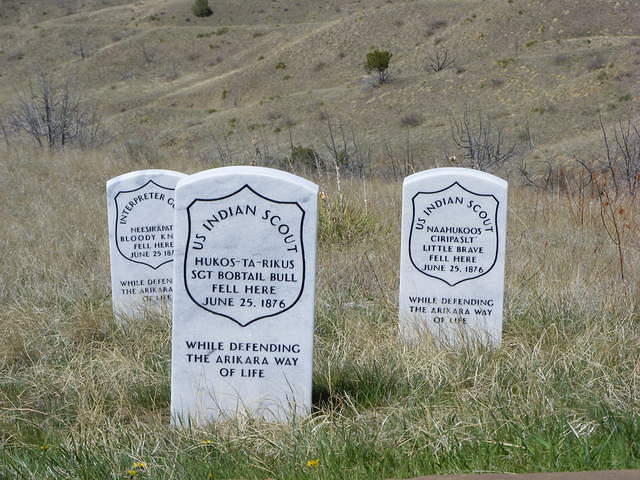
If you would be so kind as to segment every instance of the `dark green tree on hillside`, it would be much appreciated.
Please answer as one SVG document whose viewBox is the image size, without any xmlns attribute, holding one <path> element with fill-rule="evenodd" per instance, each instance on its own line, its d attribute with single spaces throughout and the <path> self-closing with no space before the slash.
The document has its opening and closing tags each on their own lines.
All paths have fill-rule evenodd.
<svg viewBox="0 0 640 480">
<path fill-rule="evenodd" d="M 378 86 L 388 82 L 390 78 L 389 75 L 389 66 L 392 55 L 389 51 L 379 50 L 376 49 L 366 54 L 366 59 L 365 68 L 368 73 L 373 73 L 377 74 L 377 80 Z"/>
<path fill-rule="evenodd" d="M 195 0 L 194 4 L 192 7 L 192 11 L 195 16 L 200 17 L 206 17 L 212 15 L 213 11 L 209 8 L 208 0 Z"/>
</svg>

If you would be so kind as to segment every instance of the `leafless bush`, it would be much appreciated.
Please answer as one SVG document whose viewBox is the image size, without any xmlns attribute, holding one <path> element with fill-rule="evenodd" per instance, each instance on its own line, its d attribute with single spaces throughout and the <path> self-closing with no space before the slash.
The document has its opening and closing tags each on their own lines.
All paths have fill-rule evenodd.
<svg viewBox="0 0 640 480">
<path fill-rule="evenodd" d="M 601 117 L 598 118 L 600 124 L 605 150 L 606 162 L 586 162 L 576 158 L 576 160 L 588 174 L 592 188 L 597 194 L 599 202 L 601 223 L 609 239 L 617 250 L 619 271 L 621 280 L 625 281 L 625 258 L 629 244 L 627 240 L 628 235 L 632 230 L 628 212 L 633 211 L 635 207 L 636 193 L 640 184 L 640 132 L 637 125 L 628 120 L 624 121 L 620 119 L 613 127 L 613 133 L 608 132 Z"/>
<path fill-rule="evenodd" d="M 552 63 L 557 66 L 566 66 L 570 64 L 572 59 L 569 55 L 562 53 L 555 55 L 552 59 Z"/>
<path fill-rule="evenodd" d="M 25 55 L 26 54 L 22 51 L 18 51 L 11 54 L 7 57 L 7 60 L 11 62 L 16 61 L 18 61 L 24 59 Z"/>
<path fill-rule="evenodd" d="M 429 37 L 435 34 L 435 32 L 441 29 L 446 27 L 448 25 L 447 21 L 443 20 L 435 20 L 430 23 L 426 32 L 426 36 Z"/>
<path fill-rule="evenodd" d="M 406 114 L 401 118 L 400 122 L 402 126 L 411 127 L 416 127 L 420 125 L 424 122 L 424 117 L 418 113 L 415 112 Z"/>
<path fill-rule="evenodd" d="M 450 56 L 448 49 L 438 49 L 435 53 L 428 56 L 427 59 L 427 65 L 431 70 L 435 72 L 439 72 L 445 70 L 450 67 L 455 63 L 455 57 Z"/>
<path fill-rule="evenodd" d="M 283 117 L 283 113 L 276 111 L 270 111 L 266 113 L 266 119 L 271 122 L 276 121 L 282 118 Z"/>
<path fill-rule="evenodd" d="M 144 165 L 158 164 L 159 156 L 157 148 L 146 141 L 140 140 L 129 140 L 124 143 L 123 147 L 125 155 L 132 163 Z"/>
<path fill-rule="evenodd" d="M 623 184 L 629 194 L 635 195 L 640 185 L 640 130 L 637 124 L 633 123 L 629 120 L 624 121 L 620 118 L 613 128 L 613 139 L 614 145 L 611 146 L 606 130 L 601 119 L 600 123 L 606 150 L 607 162 L 614 178 L 616 190 L 619 190 Z"/>
<path fill-rule="evenodd" d="M 228 134 L 223 134 L 221 140 L 213 134 L 212 138 L 216 152 L 218 156 L 218 160 L 220 165 L 224 166 L 232 164 L 234 160 L 234 152 L 230 145 L 229 138 Z"/>
<path fill-rule="evenodd" d="M 109 137 L 98 115 L 96 106 L 85 101 L 76 85 L 69 79 L 57 84 L 48 74 L 42 73 L 32 83 L 29 90 L 18 94 L 16 103 L 7 115 L 8 129 L 15 133 L 27 134 L 41 147 L 46 146 L 51 149 L 62 148 L 70 144 L 75 144 L 81 146 L 93 146 L 107 142 Z"/>
<path fill-rule="evenodd" d="M 578 163 L 594 177 L 598 177 L 601 185 L 611 186 L 616 199 L 624 192 L 634 197 L 640 188 L 640 129 L 638 125 L 630 120 L 619 119 L 613 126 L 613 130 L 608 132 L 600 116 L 599 120 L 605 151 L 605 165 L 593 166 L 579 160 Z"/>
<path fill-rule="evenodd" d="M 2 116 L 0 116 L 0 134 L 2 137 L 6 145 L 7 149 L 11 148 L 10 147 L 9 136 L 7 128 L 2 118 Z"/>
<path fill-rule="evenodd" d="M 71 52 L 75 55 L 79 57 L 83 60 L 91 56 L 93 52 L 93 48 L 86 43 L 84 39 L 79 39 L 72 42 L 68 42 L 67 44 Z"/>
<path fill-rule="evenodd" d="M 516 151 L 516 144 L 507 145 L 503 127 L 495 126 L 488 115 L 479 110 L 473 115 L 467 108 L 461 118 L 451 117 L 450 122 L 451 133 L 454 143 L 464 151 L 464 161 L 469 167 L 481 170 L 489 170 L 502 166 L 514 156 Z"/>
<path fill-rule="evenodd" d="M 327 167 L 334 168 L 338 190 L 340 189 L 340 175 L 345 172 L 362 177 L 364 174 L 364 169 L 369 157 L 369 152 L 363 150 L 357 138 L 353 128 L 348 128 L 341 122 L 335 122 L 330 118 L 327 119 L 327 138 L 325 142 L 325 146 L 329 154 L 330 163 Z"/>
<path fill-rule="evenodd" d="M 596 55 L 591 59 L 587 65 L 588 72 L 589 71 L 593 71 L 605 68 L 606 64 L 606 60 L 600 55 Z"/>
<path fill-rule="evenodd" d="M 383 153 L 387 161 L 391 168 L 393 179 L 397 181 L 416 172 L 417 171 L 414 152 L 414 147 L 412 144 L 410 133 L 410 129 L 406 129 L 406 138 L 400 152 L 396 153 L 394 149 L 389 143 L 385 142 L 383 146 Z"/>
<path fill-rule="evenodd" d="M 138 45 L 144 60 L 146 64 L 148 64 L 153 63 L 156 57 L 156 51 L 146 46 L 145 42 L 141 41 Z"/>
</svg>

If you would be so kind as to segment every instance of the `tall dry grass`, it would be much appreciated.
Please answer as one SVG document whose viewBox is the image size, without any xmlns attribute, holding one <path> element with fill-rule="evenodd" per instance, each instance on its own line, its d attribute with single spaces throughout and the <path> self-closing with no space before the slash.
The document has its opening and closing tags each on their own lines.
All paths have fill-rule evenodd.
<svg viewBox="0 0 640 480">
<path fill-rule="evenodd" d="M 427 342 L 410 348 L 399 341 L 396 332 L 401 184 L 374 180 L 341 179 L 339 193 L 335 181 L 323 177 L 319 250 L 313 416 L 284 425 L 268 424 L 250 418 L 184 431 L 169 428 L 170 318 L 153 313 L 128 326 L 117 325 L 112 318 L 109 291 L 104 182 L 114 175 L 152 165 L 133 163 L 110 151 L 51 154 L 22 150 L 0 154 L 0 251 L 4 252 L 0 270 L 0 478 L 210 478 L 380 478 L 463 471 L 524 471 L 632 467 L 640 465 L 640 250 L 640 215 L 635 203 L 625 211 L 625 281 L 620 280 L 617 249 L 604 231 L 597 198 L 586 198 L 581 218 L 571 214 L 576 199 L 563 194 L 545 194 L 512 185 L 508 213 L 505 327 L 502 345 L 494 351 L 475 344 L 459 350 L 440 350 Z M 152 167 L 194 172 L 200 167 L 191 161 L 163 159 Z M 127 473 L 138 460 L 146 463 L 145 469 Z M 319 458 L 319 466 L 305 463 Z"/>
</svg>

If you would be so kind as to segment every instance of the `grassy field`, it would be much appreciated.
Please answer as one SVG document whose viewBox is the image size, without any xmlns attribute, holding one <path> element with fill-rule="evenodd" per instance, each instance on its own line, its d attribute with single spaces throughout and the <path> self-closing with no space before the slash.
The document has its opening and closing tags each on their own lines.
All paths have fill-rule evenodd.
<svg viewBox="0 0 640 480">
<path fill-rule="evenodd" d="M 505 471 L 516 472 L 640 468 L 640 217 L 637 200 L 625 197 L 616 203 L 614 213 L 623 233 L 620 251 L 605 232 L 598 199 L 565 192 L 541 192 L 515 185 L 509 192 L 505 328 L 502 346 L 492 351 L 475 344 L 459 350 L 441 350 L 426 342 L 410 347 L 399 341 L 396 327 L 399 250 L 400 182 L 341 178 L 339 193 L 335 178 L 316 178 L 327 197 L 321 202 L 314 378 L 314 410 L 311 416 L 282 426 L 248 418 L 191 430 L 175 430 L 169 424 L 170 317 L 151 314 L 124 328 L 113 321 L 110 302 L 104 182 L 113 175 L 150 166 L 194 172 L 202 168 L 196 161 L 161 159 L 152 164 L 126 162 L 113 150 L 54 153 L 20 149 L 0 154 L 0 245 L 3 257 L 0 273 L 0 479 L 265 479 L 338 478 L 361 479 L 403 478 L 432 473 Z M 625 280 L 620 279 L 619 252 L 623 253 Z"/>
<path fill-rule="evenodd" d="M 604 159 L 602 128 L 608 131 L 618 173 L 623 172 L 618 139 L 628 119 L 638 125 L 640 81 L 640 12 L 636 0 L 460 0 L 212 1 L 213 16 L 198 19 L 191 14 L 191 0 L 0 0 L 0 455 L 0 479 L 378 479 L 450 472 L 579 470 L 640 467 L 640 216 L 637 195 L 614 196 L 612 183 L 602 184 Z M 170 317 L 150 313 L 129 327 L 116 324 L 111 313 L 105 195 L 105 180 L 134 169 L 167 168 L 192 173 L 215 166 L 244 163 L 291 168 L 319 183 L 322 191 L 319 237 L 313 415 L 284 426 L 247 418 L 188 431 L 169 427 Z M 466 150 L 455 142 L 451 131 L 467 112 L 476 133 L 490 122 L 489 144 L 500 134 L 502 151 L 515 144 L 515 154 L 500 170 L 510 181 L 504 338 L 495 351 L 475 344 L 459 350 L 439 350 L 427 342 L 410 347 L 397 340 L 397 305 L 401 179 L 416 170 L 463 161 Z M 29 103 L 43 73 L 58 87 L 66 81 L 85 106 L 96 105 L 108 145 L 55 152 L 30 148 L 37 143 L 12 123 L 21 101 Z M 391 83 L 375 87 L 363 70 L 364 55 L 374 47 L 392 51 Z M 581 162 L 595 170 L 605 196 L 585 184 Z M 456 61 L 440 72 L 429 68 L 429 59 L 444 52 Z M 632 181 L 637 173 L 637 136 L 631 135 Z M 321 172 L 312 173 L 308 152 L 320 154 Z M 522 171 L 545 189 L 524 188 Z M 344 161 L 340 182 L 334 175 L 334 160 Z"/>
</svg>

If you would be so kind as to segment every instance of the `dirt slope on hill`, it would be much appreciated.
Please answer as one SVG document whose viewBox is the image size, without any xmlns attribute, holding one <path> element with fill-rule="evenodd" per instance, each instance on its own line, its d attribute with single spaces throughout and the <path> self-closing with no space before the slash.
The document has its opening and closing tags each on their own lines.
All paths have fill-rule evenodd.
<svg viewBox="0 0 640 480">
<path fill-rule="evenodd" d="M 498 0 L 332 1 L 212 1 L 213 15 L 206 18 L 193 17 L 189 0 L 107 0 L 23 2 L 4 0 L 0 12 L 0 110 L 9 110 L 18 92 L 28 89 L 29 79 L 39 72 L 53 72 L 61 78 L 73 78 L 80 92 L 99 103 L 103 114 L 119 141 L 149 142 L 172 154 L 212 156 L 215 149 L 211 139 L 226 136 L 231 146 L 246 148 L 258 142 L 285 149 L 292 139 L 296 144 L 321 145 L 326 137 L 326 118 L 336 119 L 358 135 L 360 143 L 380 152 L 384 144 L 397 147 L 410 143 L 419 164 L 428 167 L 450 155 L 462 155 L 451 139 L 451 117 L 460 116 L 465 109 L 487 113 L 496 125 L 506 127 L 507 141 L 521 144 L 519 157 L 537 161 L 559 156 L 593 156 L 600 147 L 598 113 L 608 122 L 637 115 L 640 85 L 640 4 L 631 0 Z M 392 51 L 392 83 L 375 87 L 363 70 L 364 56 L 374 46 Z M 428 57 L 446 53 L 455 60 L 450 67 L 437 73 L 428 67 Z"/>
</svg>

